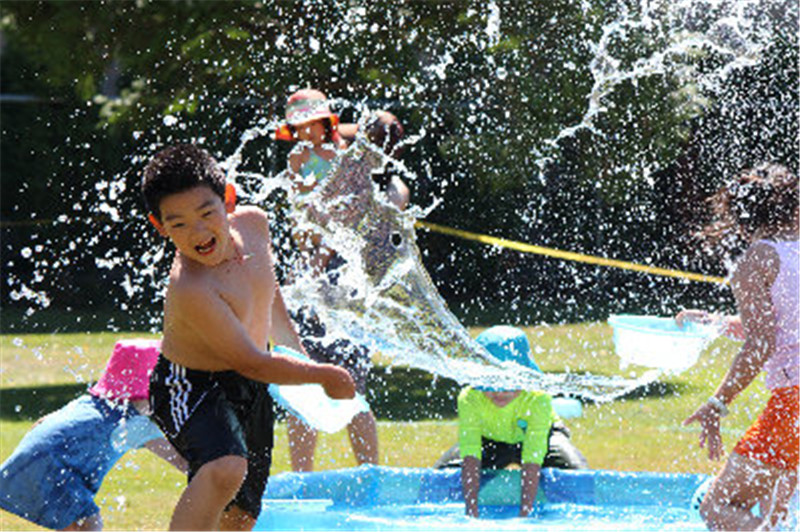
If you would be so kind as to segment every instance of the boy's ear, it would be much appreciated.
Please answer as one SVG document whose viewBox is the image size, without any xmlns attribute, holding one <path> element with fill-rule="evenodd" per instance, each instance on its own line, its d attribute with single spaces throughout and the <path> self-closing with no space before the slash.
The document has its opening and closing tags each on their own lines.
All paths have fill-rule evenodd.
<svg viewBox="0 0 800 532">
<path fill-rule="evenodd" d="M 224 201 L 227 214 L 234 212 L 236 204 L 236 191 L 234 185 L 228 182 L 225 187 Z"/>
<path fill-rule="evenodd" d="M 153 213 L 148 214 L 148 219 L 151 223 L 156 229 L 161 236 L 167 236 L 165 229 L 163 225 Z"/>
</svg>

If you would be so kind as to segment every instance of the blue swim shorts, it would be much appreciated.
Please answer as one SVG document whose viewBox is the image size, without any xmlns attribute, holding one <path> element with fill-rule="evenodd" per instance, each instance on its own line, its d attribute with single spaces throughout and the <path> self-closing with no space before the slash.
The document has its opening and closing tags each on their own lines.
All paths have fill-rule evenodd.
<svg viewBox="0 0 800 532">
<path fill-rule="evenodd" d="M 233 371 L 212 372 L 187 368 L 172 362 L 161 355 L 151 375 L 150 386 L 150 400 L 152 416 L 174 448 L 186 459 L 189 465 L 188 482 L 206 464 L 225 456 L 239 456 L 247 458 L 247 475 L 231 503 L 257 520 L 262 509 L 262 500 L 270 472 L 273 443 L 273 403 L 266 384 L 248 379 Z"/>
<path fill-rule="evenodd" d="M 46 417 L 25 436 L 12 454 L 0 467 L 0 507 L 38 525 L 53 529 L 61 529 L 80 519 L 85 518 L 100 512 L 94 498 L 105 476 L 127 449 L 112 445 L 112 434 L 124 422 L 139 415 L 132 406 L 114 406 L 105 400 L 84 394 Z"/>
</svg>

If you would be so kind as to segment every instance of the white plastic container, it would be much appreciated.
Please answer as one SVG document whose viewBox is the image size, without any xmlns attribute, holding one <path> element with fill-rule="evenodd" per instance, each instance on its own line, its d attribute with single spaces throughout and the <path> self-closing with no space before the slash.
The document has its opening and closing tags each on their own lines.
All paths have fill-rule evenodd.
<svg viewBox="0 0 800 532">
<path fill-rule="evenodd" d="M 277 402 L 311 427 L 330 433 L 336 432 L 346 427 L 356 414 L 369 411 L 369 406 L 366 400 L 362 395 L 357 393 L 354 399 L 338 400 L 329 398 L 322 387 L 317 384 L 285 385 L 278 385 L 273 383 L 269 385 L 269 391 Z M 311 360 L 296 351 L 282 346 L 275 346 L 274 352 L 304 361 Z"/>
<path fill-rule="evenodd" d="M 700 354 L 720 333 L 717 326 L 690 322 L 680 329 L 673 318 L 630 315 L 611 315 L 608 320 L 614 331 L 613 338 L 617 355 L 621 358 L 621 368 L 631 364 L 660 369 L 675 373 L 683 371 L 695 364 Z"/>
</svg>

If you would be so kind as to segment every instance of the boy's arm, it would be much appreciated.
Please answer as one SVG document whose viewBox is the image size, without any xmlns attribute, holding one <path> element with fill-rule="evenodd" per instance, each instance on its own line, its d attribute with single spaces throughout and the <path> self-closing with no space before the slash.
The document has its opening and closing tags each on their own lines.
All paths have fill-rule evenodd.
<svg viewBox="0 0 800 532">
<path fill-rule="evenodd" d="M 726 316 L 726 327 L 724 330 L 723 334 L 731 340 L 740 341 L 744 341 L 746 336 L 744 327 L 740 315 Z"/>
<path fill-rule="evenodd" d="M 530 395 L 527 399 L 527 410 L 528 414 L 524 419 L 527 424 L 525 436 L 522 442 L 521 463 L 522 461 L 520 516 L 525 517 L 531 514 L 538 490 L 541 466 L 548 451 L 549 434 L 551 429 L 553 416 L 552 399 L 549 394 L 538 392 L 522 392 Z"/>
<path fill-rule="evenodd" d="M 192 332 L 208 346 L 208 351 L 221 360 L 229 367 L 249 379 L 267 383 L 289 384 L 317 383 L 322 385 L 329 396 L 335 399 L 346 399 L 354 397 L 354 387 L 352 379 L 346 370 L 332 365 L 300 361 L 292 358 L 265 352 L 256 346 L 240 321 L 226 302 L 210 288 L 206 286 L 194 286 L 173 292 L 174 312 L 192 328 Z"/>
<path fill-rule="evenodd" d="M 683 328 L 687 322 L 695 322 L 703 324 L 713 324 L 721 328 L 722 334 L 735 341 L 743 341 L 745 338 L 745 333 L 740 315 L 726 315 L 711 313 L 707 311 L 699 309 L 684 309 L 676 315 L 675 320 L 678 326 Z"/>
<path fill-rule="evenodd" d="M 474 456 L 466 456 L 463 460 L 461 473 L 462 491 L 465 502 L 466 510 L 466 514 L 471 517 L 479 518 L 478 500 L 480 481 L 480 467 L 481 463 L 480 459 Z"/>
<path fill-rule="evenodd" d="M 530 515 L 537 495 L 540 475 L 541 465 L 534 463 L 522 464 L 521 485 L 521 495 L 520 516 L 523 517 Z"/>
<path fill-rule="evenodd" d="M 459 448 L 462 461 L 462 470 L 461 475 L 462 491 L 468 516 L 479 517 L 478 498 L 480 484 L 481 452 L 481 434 L 480 419 L 475 402 L 475 393 L 471 388 L 466 388 L 461 391 L 457 400 L 459 428 Z"/>
<path fill-rule="evenodd" d="M 280 345 L 288 347 L 301 353 L 306 354 L 290 316 L 281 292 L 279 287 L 276 283 L 276 291 L 272 311 L 272 340 L 275 345 Z"/>
</svg>

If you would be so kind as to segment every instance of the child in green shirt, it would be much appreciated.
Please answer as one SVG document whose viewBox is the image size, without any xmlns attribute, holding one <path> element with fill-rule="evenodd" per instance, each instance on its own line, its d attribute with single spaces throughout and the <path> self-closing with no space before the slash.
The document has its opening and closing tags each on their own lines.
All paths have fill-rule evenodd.
<svg viewBox="0 0 800 532">
<path fill-rule="evenodd" d="M 502 468 L 512 463 L 518 463 L 522 466 L 520 516 L 529 516 L 538 490 L 541 466 L 568 468 L 587 468 L 585 457 L 569 442 L 568 433 L 553 409 L 550 395 L 541 391 L 511 390 L 495 390 L 467 387 L 459 394 L 458 405 L 460 455 L 462 459 L 462 487 L 468 516 L 478 517 L 478 498 L 481 468 Z M 475 339 L 501 361 L 511 360 L 541 372 L 533 359 L 525 332 L 513 327 L 497 326 L 484 331 Z"/>
<path fill-rule="evenodd" d="M 542 464 L 548 450 L 548 438 L 551 427 L 558 418 L 553 410 L 550 395 L 544 392 L 515 390 L 511 391 L 490 391 L 467 387 L 459 395 L 458 401 L 459 421 L 459 442 L 461 459 L 472 456 L 482 460 L 484 447 L 489 447 L 488 452 L 499 448 L 498 443 L 502 443 L 519 446 L 521 453 L 518 460 L 521 464 L 534 463 Z M 486 461 L 491 464 L 494 460 Z"/>
</svg>

